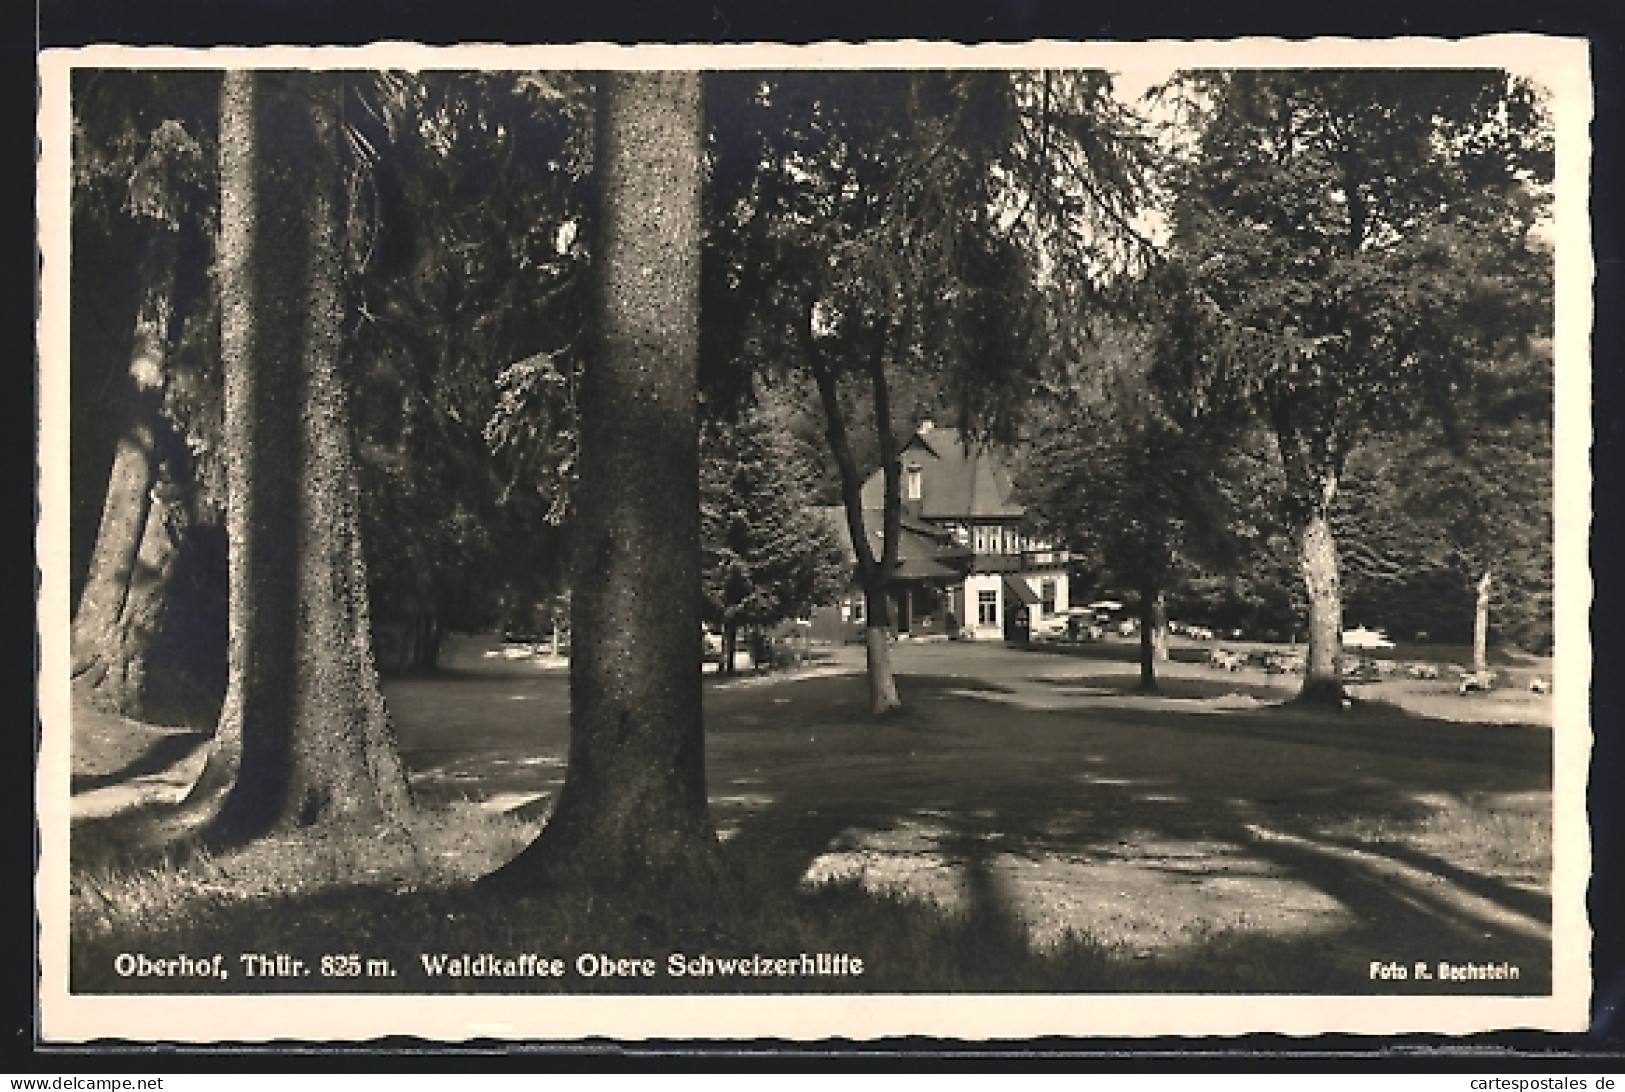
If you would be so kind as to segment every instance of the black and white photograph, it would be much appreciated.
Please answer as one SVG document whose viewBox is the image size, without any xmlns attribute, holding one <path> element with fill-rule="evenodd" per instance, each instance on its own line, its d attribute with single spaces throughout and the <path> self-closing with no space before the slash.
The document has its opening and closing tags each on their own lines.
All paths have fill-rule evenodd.
<svg viewBox="0 0 1625 1092">
<path fill-rule="evenodd" d="M 776 1038 L 1584 1030 L 1590 998 L 1587 823 L 1591 252 L 1586 223 L 1590 94 L 1584 41 L 1526 35 L 1431 41 L 697 47 L 84 48 L 41 56 L 39 907 L 44 1040 Z"/>
</svg>

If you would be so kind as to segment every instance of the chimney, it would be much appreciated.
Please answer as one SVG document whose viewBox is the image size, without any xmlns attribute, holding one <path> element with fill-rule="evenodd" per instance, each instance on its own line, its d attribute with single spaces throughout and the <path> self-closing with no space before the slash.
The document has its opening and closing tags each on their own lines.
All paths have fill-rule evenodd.
<svg viewBox="0 0 1625 1092">
<path fill-rule="evenodd" d="M 917 432 L 921 436 L 927 436 L 934 430 L 934 422 L 930 419 L 925 419 L 920 422 Z"/>
</svg>

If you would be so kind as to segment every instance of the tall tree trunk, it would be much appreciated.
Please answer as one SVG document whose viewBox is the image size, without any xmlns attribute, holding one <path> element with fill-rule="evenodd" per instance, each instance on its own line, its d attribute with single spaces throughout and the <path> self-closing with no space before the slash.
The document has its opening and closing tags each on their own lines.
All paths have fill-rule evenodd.
<svg viewBox="0 0 1625 1092">
<path fill-rule="evenodd" d="M 228 72 L 223 79 L 221 122 L 221 261 L 229 593 L 228 687 L 214 751 L 192 798 L 205 807 L 224 789 L 210 832 L 217 841 L 237 841 L 271 830 L 344 820 L 370 824 L 397 820 L 409 809 L 409 792 L 377 680 L 359 528 L 359 492 L 350 423 L 350 383 L 341 366 L 343 184 L 338 156 L 339 82 L 330 73 Z"/>
<path fill-rule="evenodd" d="M 429 674 L 437 670 L 442 647 L 444 631 L 437 612 L 432 612 L 426 615 L 425 622 L 423 670 Z"/>
<path fill-rule="evenodd" d="M 866 658 L 870 685 L 871 713 L 880 715 L 901 707 L 890 658 L 890 631 L 893 625 L 892 604 L 888 593 L 891 578 L 897 569 L 901 540 L 902 468 L 898 442 L 893 427 L 886 365 L 887 353 L 881 349 L 869 359 L 869 375 L 883 480 L 882 519 L 882 551 L 879 559 L 871 559 L 865 585 L 869 610 L 866 637 Z M 861 507 L 861 485 L 852 499 Z"/>
<path fill-rule="evenodd" d="M 889 595 L 883 585 L 866 583 L 864 588 L 865 602 L 865 642 L 867 675 L 870 691 L 871 713 L 879 715 L 901 706 L 890 659 L 891 604 Z"/>
<path fill-rule="evenodd" d="M 738 629 L 737 624 L 731 621 L 725 621 L 723 625 L 721 662 L 720 667 L 722 675 L 732 675 L 736 672 L 737 638 Z"/>
<path fill-rule="evenodd" d="M 1296 524 L 1296 543 L 1308 607 L 1304 682 L 1296 699 L 1305 702 L 1341 705 L 1347 698 L 1342 679 L 1342 618 L 1339 558 L 1329 516 L 1337 494 L 1341 469 L 1341 446 L 1334 431 L 1316 437 L 1296 428 L 1291 401 L 1279 398 L 1270 404 L 1271 421 L 1288 483 L 1291 517 Z"/>
<path fill-rule="evenodd" d="M 1328 516 L 1329 501 L 1313 510 L 1299 532 L 1300 565 L 1308 600 L 1307 648 L 1304 683 L 1298 697 L 1302 701 L 1340 703 L 1345 696 L 1341 673 L 1341 643 L 1342 621 L 1338 555 Z"/>
<path fill-rule="evenodd" d="M 891 613 L 886 588 L 896 567 L 901 531 L 901 469 L 890 421 L 889 397 L 883 361 L 871 361 L 870 373 L 885 484 L 882 519 L 882 553 L 876 558 L 868 537 L 862 502 L 862 482 L 842 412 L 836 378 L 813 334 L 813 306 L 806 305 L 806 321 L 797 323 L 797 332 L 818 390 L 825 419 L 826 438 L 837 466 L 848 533 L 856 559 L 857 576 L 865 597 L 866 670 L 870 688 L 872 713 L 879 715 L 901 706 L 889 655 Z"/>
<path fill-rule="evenodd" d="M 176 551 L 171 532 L 183 524 L 184 514 L 180 506 L 154 495 L 167 493 L 159 486 L 160 441 L 165 429 L 160 414 L 165 384 L 177 257 L 175 232 L 159 225 L 150 229 L 141 271 L 142 295 L 135 320 L 125 403 L 126 423 L 116 448 L 90 566 L 72 624 L 73 672 L 83 692 L 99 705 L 126 716 L 140 717 L 148 647 L 161 610 Z"/>
<path fill-rule="evenodd" d="M 138 548 L 129 575 L 119 614 L 111 629 L 102 635 L 78 679 L 83 691 L 97 706 L 137 720 L 148 716 L 147 688 L 153 639 L 159 627 L 189 514 L 172 489 L 161 483 L 154 483 Z"/>
<path fill-rule="evenodd" d="M 1166 595 L 1160 589 L 1156 594 L 1153 604 L 1153 633 L 1152 652 L 1154 660 L 1158 663 L 1167 663 L 1170 659 L 1169 633 Z"/>
<path fill-rule="evenodd" d="M 702 150 L 701 75 L 690 72 L 623 72 L 601 76 L 596 106 L 597 209 L 593 250 L 595 338 L 582 376 L 579 405 L 580 463 L 572 580 L 571 739 L 566 779 L 553 814 L 539 839 L 490 879 L 508 891 L 558 888 L 622 901 L 647 899 L 666 904 L 715 886 L 724 873 L 706 796 L 702 721 L 697 376 Z"/>
<path fill-rule="evenodd" d="M 1492 583 L 1492 572 L 1486 569 L 1476 586 L 1475 618 L 1474 622 L 1472 664 L 1474 671 L 1484 671 L 1488 667 L 1487 648 L 1490 599 Z"/>
<path fill-rule="evenodd" d="M 1140 594 L 1140 678 L 1138 689 L 1149 692 L 1158 691 L 1155 663 L 1167 661 L 1166 621 L 1163 596 L 1150 575 L 1142 579 Z"/>
</svg>

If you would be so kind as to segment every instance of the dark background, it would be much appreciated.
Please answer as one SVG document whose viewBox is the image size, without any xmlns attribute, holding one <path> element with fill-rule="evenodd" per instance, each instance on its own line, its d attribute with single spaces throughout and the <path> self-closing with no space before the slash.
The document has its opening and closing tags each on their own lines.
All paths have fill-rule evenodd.
<svg viewBox="0 0 1625 1092">
<path fill-rule="evenodd" d="M 12 1073 L 172 1072 L 285 1069 L 374 1072 L 384 1069 L 589 1068 L 733 1069 L 984 1067 L 1318 1071 L 1360 1066 L 1448 1072 L 1523 1070 L 1617 1072 L 1625 1050 L 1625 902 L 1620 891 L 1625 852 L 1625 673 L 1618 670 L 1625 599 L 1617 572 L 1625 556 L 1620 454 L 1625 441 L 1625 392 L 1622 386 L 1621 136 L 1625 134 L 1625 5 L 1616 0 L 1377 0 L 1323 5 L 1291 0 L 1263 3 L 1186 0 L 1025 0 L 866 2 L 693 0 L 196 0 L 40 0 L 37 10 L 7 5 L 0 54 L 8 127 L 3 255 L 8 256 L 4 314 L 19 346 L 6 365 L 17 379 L 2 437 L 12 481 L 32 483 L 33 387 L 24 347 L 34 322 L 33 122 L 35 49 L 103 42 L 182 45 L 355 44 L 384 39 L 426 42 L 798 42 L 907 38 L 964 41 L 1350 36 L 1446 36 L 1522 31 L 1589 38 L 1594 86 L 1592 217 L 1596 267 L 1594 336 L 1593 672 L 1591 796 L 1595 991 L 1591 1032 L 1574 1035 L 1509 1032 L 1459 1039 L 1413 1036 L 1387 1040 L 1331 1036 L 1308 1040 L 1261 1036 L 1225 1040 L 1053 1041 L 981 1046 L 917 1040 L 868 1045 L 731 1044 L 726 1058 L 697 1044 L 591 1045 L 525 1049 L 498 1044 L 425 1058 L 422 1043 L 379 1043 L 362 1049 L 180 1052 L 113 1044 L 71 1049 L 37 1047 L 34 1008 L 32 875 L 33 859 L 32 762 L 22 762 L 21 718 L 12 718 L 15 760 L 5 765 L 10 904 L 6 931 L 5 1070 Z M 35 521 L 32 488 L 13 492 L 12 618 L 28 618 L 34 591 L 32 554 L 20 531 Z"/>
</svg>

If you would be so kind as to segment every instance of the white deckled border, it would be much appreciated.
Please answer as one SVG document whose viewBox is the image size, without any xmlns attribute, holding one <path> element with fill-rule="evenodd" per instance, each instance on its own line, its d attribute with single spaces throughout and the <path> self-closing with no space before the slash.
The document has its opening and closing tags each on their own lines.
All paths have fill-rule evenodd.
<svg viewBox="0 0 1625 1092">
<path fill-rule="evenodd" d="M 729 45 L 551 46 L 374 44 L 355 47 L 180 48 L 101 45 L 41 55 L 38 179 L 41 257 L 39 328 L 39 707 L 43 733 L 37 777 L 41 853 L 35 885 L 40 927 L 40 1032 L 46 1041 L 71 1042 L 110 1037 L 141 1041 L 361 1040 L 388 1035 L 414 1035 L 433 1040 L 622 1038 L 874 1038 L 910 1034 L 975 1040 L 1040 1036 L 1226 1035 L 1267 1031 L 1303 1036 L 1327 1032 L 1456 1034 L 1502 1029 L 1584 1030 L 1588 1020 L 1590 931 L 1584 906 L 1590 863 L 1585 801 L 1590 735 L 1590 353 L 1592 264 L 1588 196 L 1592 98 L 1586 41 L 1521 34 L 1448 41 L 1408 38 L 1368 41 L 1344 39 L 962 45 L 917 42 Z M 69 76 L 74 67 L 162 68 L 467 69 L 666 69 L 1105 67 L 1142 87 L 1179 68 L 1282 67 L 1501 67 L 1546 87 L 1557 135 L 1556 489 L 1556 719 L 1554 767 L 1553 994 L 1550 998 L 1118 995 L 456 996 L 73 996 L 67 992 L 68 666 L 68 316 Z"/>
</svg>

